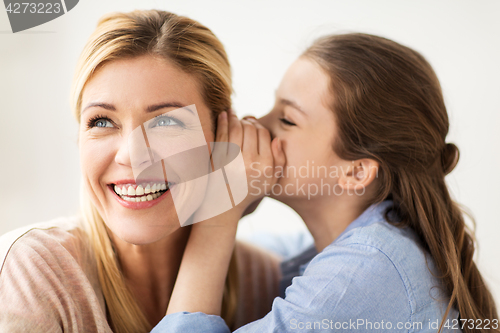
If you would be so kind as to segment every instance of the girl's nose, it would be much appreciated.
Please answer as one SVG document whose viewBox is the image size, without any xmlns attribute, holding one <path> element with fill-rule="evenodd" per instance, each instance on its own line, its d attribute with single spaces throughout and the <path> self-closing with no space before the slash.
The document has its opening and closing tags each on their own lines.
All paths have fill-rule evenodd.
<svg viewBox="0 0 500 333">
<path fill-rule="evenodd" d="M 274 139 L 275 135 L 274 128 L 271 115 L 269 114 L 257 119 L 257 121 L 269 131 L 271 135 L 271 139 Z"/>
</svg>

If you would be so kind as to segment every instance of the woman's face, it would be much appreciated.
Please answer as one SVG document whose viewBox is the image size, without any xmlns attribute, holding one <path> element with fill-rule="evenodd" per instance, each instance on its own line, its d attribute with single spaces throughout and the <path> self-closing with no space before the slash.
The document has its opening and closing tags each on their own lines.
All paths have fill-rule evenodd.
<svg viewBox="0 0 500 333">
<path fill-rule="evenodd" d="M 183 205 L 193 206 L 189 199 L 194 190 L 192 186 L 180 186 L 175 190 L 186 161 L 173 160 L 168 168 L 167 183 L 161 171 L 145 176 L 139 175 L 150 163 L 214 140 L 211 112 L 205 104 L 201 94 L 199 84 L 195 77 L 182 71 L 166 60 L 149 56 L 111 61 L 98 70 L 86 85 L 83 91 L 79 139 L 81 166 L 86 192 L 112 232 L 124 241 L 134 244 L 148 244 L 159 240 L 177 230 L 180 226 L 176 208 L 180 210 Z M 177 109 L 195 104 L 195 111 L 186 109 Z M 150 148 L 140 149 L 146 141 Z M 176 193 L 174 199 L 171 192 Z"/>
<path fill-rule="evenodd" d="M 333 146 L 337 130 L 334 115 L 329 106 L 333 103 L 329 86 L 329 77 L 316 63 L 306 58 L 299 58 L 290 67 L 285 74 L 276 92 L 275 104 L 272 110 L 259 120 L 271 133 L 272 137 L 279 137 L 282 143 L 286 159 L 283 177 L 279 179 L 278 183 L 273 189 L 271 196 L 286 203 L 299 199 L 310 199 L 329 196 L 333 194 L 339 194 L 338 178 L 342 169 L 346 167 L 346 162 L 338 157 L 333 150 Z"/>
</svg>

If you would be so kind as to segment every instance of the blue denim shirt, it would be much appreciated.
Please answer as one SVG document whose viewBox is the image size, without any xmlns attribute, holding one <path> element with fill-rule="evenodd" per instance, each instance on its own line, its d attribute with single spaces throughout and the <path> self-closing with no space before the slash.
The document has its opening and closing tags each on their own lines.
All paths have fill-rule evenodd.
<svg viewBox="0 0 500 333">
<path fill-rule="evenodd" d="M 307 266 L 302 276 L 294 277 L 290 286 L 285 290 L 286 298 L 277 297 L 273 302 L 272 311 L 263 318 L 239 328 L 236 332 L 242 333 L 291 332 L 395 332 L 437 332 L 448 303 L 449 296 L 445 294 L 439 280 L 434 277 L 437 271 L 430 256 L 424 249 L 415 233 L 410 228 L 402 228 L 389 224 L 384 217 L 385 210 L 393 204 L 391 200 L 370 207 L 347 227 L 339 237 L 311 260 Z M 230 331 L 221 317 L 200 313 L 179 312 L 165 316 L 152 331 L 156 333 L 166 332 L 226 333 Z M 453 325 L 452 319 L 458 319 L 458 312 L 452 308 L 447 318 L 449 327 Z"/>
</svg>

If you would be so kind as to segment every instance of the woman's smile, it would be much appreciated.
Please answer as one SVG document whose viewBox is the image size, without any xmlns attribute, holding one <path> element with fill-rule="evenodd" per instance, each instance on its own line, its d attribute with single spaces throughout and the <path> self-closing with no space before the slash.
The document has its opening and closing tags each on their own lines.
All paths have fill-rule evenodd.
<svg viewBox="0 0 500 333">
<path fill-rule="evenodd" d="M 123 207 L 133 209 L 146 209 L 155 205 L 165 198 L 166 195 L 170 193 L 170 188 L 175 184 L 168 182 L 166 183 L 162 180 L 147 182 L 142 182 L 138 184 L 130 180 L 123 180 L 108 185 L 109 190 L 112 192 L 115 198 Z"/>
</svg>

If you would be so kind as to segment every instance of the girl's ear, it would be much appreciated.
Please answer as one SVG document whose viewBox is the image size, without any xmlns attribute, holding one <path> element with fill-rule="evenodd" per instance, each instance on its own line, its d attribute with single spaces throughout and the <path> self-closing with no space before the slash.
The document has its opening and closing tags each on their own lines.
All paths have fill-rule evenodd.
<svg viewBox="0 0 500 333">
<path fill-rule="evenodd" d="M 365 189 L 368 186 L 378 177 L 379 163 L 372 159 L 359 159 L 361 160 L 352 161 L 351 165 L 347 167 L 345 172 L 342 173 L 338 181 L 339 186 L 345 190 L 352 190 L 357 191 Z"/>
</svg>

